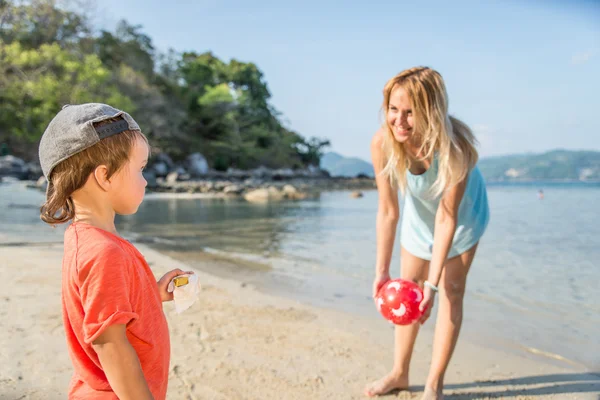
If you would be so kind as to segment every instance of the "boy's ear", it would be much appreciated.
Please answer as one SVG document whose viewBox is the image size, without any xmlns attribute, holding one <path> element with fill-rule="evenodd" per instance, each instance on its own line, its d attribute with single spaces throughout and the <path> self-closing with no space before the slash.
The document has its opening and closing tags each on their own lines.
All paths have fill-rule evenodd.
<svg viewBox="0 0 600 400">
<path fill-rule="evenodd" d="M 108 178 L 107 179 L 108 174 L 108 170 L 106 166 L 104 165 L 100 165 L 94 169 L 93 174 L 95 180 L 98 185 L 102 190 L 107 191 L 110 189 L 111 184 Z"/>
</svg>

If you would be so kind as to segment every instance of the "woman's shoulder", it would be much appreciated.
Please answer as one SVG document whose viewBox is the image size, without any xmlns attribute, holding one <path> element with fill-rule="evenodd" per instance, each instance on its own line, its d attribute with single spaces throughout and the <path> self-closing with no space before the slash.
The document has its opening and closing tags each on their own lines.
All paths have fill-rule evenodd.
<svg viewBox="0 0 600 400">
<path fill-rule="evenodd" d="M 373 142 L 377 141 L 381 144 L 385 138 L 386 134 L 387 134 L 386 129 L 386 128 L 382 126 L 374 133 L 373 138 Z"/>
<path fill-rule="evenodd" d="M 386 134 L 387 134 L 385 129 L 386 128 L 382 127 L 376 131 L 371 141 L 371 150 L 374 151 L 382 151 Z"/>
</svg>

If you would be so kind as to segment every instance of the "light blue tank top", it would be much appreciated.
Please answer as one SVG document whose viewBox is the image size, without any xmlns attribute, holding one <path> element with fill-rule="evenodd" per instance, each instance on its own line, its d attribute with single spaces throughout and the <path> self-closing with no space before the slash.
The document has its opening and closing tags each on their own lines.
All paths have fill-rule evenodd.
<svg viewBox="0 0 600 400">
<path fill-rule="evenodd" d="M 420 175 L 414 175 L 407 171 L 407 187 L 403 209 L 401 213 L 402 217 L 400 238 L 402 246 L 413 255 L 426 260 L 431 260 L 434 234 L 435 218 L 441 196 L 431 197 L 430 190 L 437 177 L 438 167 L 437 156 L 428 170 Z M 480 240 L 486 229 L 489 219 L 489 208 L 485 183 L 479 168 L 476 166 L 469 174 L 466 189 L 459 208 L 457 225 L 452 245 L 447 258 L 450 258 L 462 254 L 474 246 Z"/>
</svg>

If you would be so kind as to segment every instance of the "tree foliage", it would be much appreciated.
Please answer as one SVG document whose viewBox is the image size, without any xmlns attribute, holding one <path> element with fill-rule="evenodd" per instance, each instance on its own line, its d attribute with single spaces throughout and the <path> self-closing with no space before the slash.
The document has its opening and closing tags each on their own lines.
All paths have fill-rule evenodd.
<svg viewBox="0 0 600 400">
<path fill-rule="evenodd" d="M 263 73 L 254 63 L 233 59 L 228 62 L 220 59 L 209 51 L 204 53 L 186 52 L 181 55 L 170 49 L 165 55 L 157 52 L 150 37 L 140 27 L 121 20 L 113 33 L 103 30 L 96 34 L 84 14 L 57 6 L 56 1 L 20 1 L 0 0 L 0 142 L 7 144 L 17 155 L 32 158 L 42 133 L 50 120 L 63 105 L 87 102 L 104 102 L 130 112 L 137 120 L 153 146 L 177 159 L 182 159 L 192 152 L 202 152 L 215 169 L 240 168 L 253 168 L 258 166 L 299 168 L 318 164 L 328 141 L 316 138 L 307 139 L 285 127 L 279 120 L 279 114 L 269 102 L 271 95 Z"/>
</svg>

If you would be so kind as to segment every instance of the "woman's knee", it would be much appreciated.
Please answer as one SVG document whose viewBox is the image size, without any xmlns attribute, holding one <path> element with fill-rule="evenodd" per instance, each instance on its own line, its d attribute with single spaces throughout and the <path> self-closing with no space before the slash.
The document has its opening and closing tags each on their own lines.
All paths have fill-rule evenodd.
<svg viewBox="0 0 600 400">
<path fill-rule="evenodd" d="M 462 308 L 465 292 L 466 286 L 466 282 L 459 280 L 445 280 L 443 283 L 441 294 L 444 298 L 453 308 L 458 307 Z"/>
<path fill-rule="evenodd" d="M 444 285 L 440 293 L 442 297 L 441 301 L 446 303 L 446 307 L 442 308 L 448 313 L 448 317 L 453 324 L 460 324 L 463 317 L 463 302 L 465 290 L 465 287 L 459 283 L 454 283 L 450 282 Z"/>
</svg>

